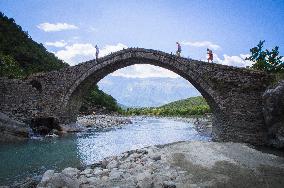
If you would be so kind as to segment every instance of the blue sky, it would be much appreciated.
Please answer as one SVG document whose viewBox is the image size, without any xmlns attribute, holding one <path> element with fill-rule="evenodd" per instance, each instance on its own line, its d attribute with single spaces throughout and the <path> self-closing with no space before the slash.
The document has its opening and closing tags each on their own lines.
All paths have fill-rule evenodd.
<svg viewBox="0 0 284 188">
<path fill-rule="evenodd" d="M 13 17 L 22 28 L 28 32 L 34 40 L 44 44 L 49 51 L 53 52 L 59 57 L 72 65 L 94 58 L 94 45 L 98 44 L 101 49 L 101 55 L 127 47 L 139 47 L 156 49 L 168 52 L 176 51 L 175 41 L 182 42 L 183 56 L 202 60 L 206 58 L 206 47 L 213 48 L 216 63 L 240 66 L 250 65 L 250 62 L 244 62 L 243 58 L 249 53 L 249 49 L 257 44 L 259 40 L 266 40 L 265 48 L 280 46 L 280 53 L 284 55 L 284 0 L 242 0 L 238 1 L 232 0 L 171 0 L 108 0 L 102 1 L 84 0 L 0 0 L 0 10 L 9 17 Z M 141 73 L 142 68 L 138 66 L 122 70 L 121 75 L 126 75 L 130 72 L 148 76 L 151 72 L 160 70 L 148 68 L 148 72 Z M 165 75 L 170 74 L 164 71 Z"/>
</svg>

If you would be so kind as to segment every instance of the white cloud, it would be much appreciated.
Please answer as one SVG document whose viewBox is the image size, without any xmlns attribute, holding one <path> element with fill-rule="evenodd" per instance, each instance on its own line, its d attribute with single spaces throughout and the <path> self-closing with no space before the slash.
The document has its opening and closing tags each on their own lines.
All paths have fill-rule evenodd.
<svg viewBox="0 0 284 188">
<path fill-rule="evenodd" d="M 46 32 L 52 32 L 66 30 L 71 30 L 78 29 L 78 27 L 74 25 L 65 23 L 58 23 L 54 24 L 46 22 L 44 23 L 42 23 L 37 26 L 40 29 Z"/>
<path fill-rule="evenodd" d="M 243 67 L 252 66 L 253 62 L 249 61 L 250 60 L 246 60 L 244 59 L 250 55 L 248 54 L 241 54 L 238 56 L 229 56 L 225 54 L 223 55 L 223 59 L 221 59 L 216 55 L 218 54 L 214 54 L 214 58 L 216 63 L 219 63 L 225 65 L 240 67 Z"/>
<path fill-rule="evenodd" d="M 59 40 L 61 41 L 50 42 L 46 42 L 45 45 L 50 46 L 59 47 L 63 47 L 67 45 L 67 43 L 63 40 Z"/>
<path fill-rule="evenodd" d="M 76 43 L 74 44 L 65 46 L 65 48 L 56 52 L 55 55 L 66 62 L 71 65 L 75 65 L 81 62 L 88 61 L 86 60 L 94 59 L 96 51 L 95 46 L 89 43 Z M 135 65 L 120 69 L 111 74 L 114 76 L 132 77 L 136 77 L 143 78 L 148 77 L 165 77 L 176 78 L 180 76 L 166 69 L 155 66 L 142 64 L 144 65 Z M 126 45 L 119 43 L 115 45 L 107 45 L 100 49 L 100 53 L 99 56 L 102 57 L 111 53 L 111 52 L 115 52 L 127 47 Z"/>
<path fill-rule="evenodd" d="M 65 49 L 57 51 L 55 54 L 56 56 L 71 65 L 75 65 L 82 62 L 95 58 L 96 51 L 95 46 L 89 43 L 76 43 L 71 45 L 65 46 Z M 124 49 L 122 48 L 127 48 L 127 46 L 123 44 L 119 43 L 116 45 L 107 45 L 101 49 L 100 50 L 99 58 L 100 57 L 110 54 L 112 52 L 118 51 Z"/>
<path fill-rule="evenodd" d="M 134 77 L 142 78 L 151 77 L 165 77 L 176 78 L 180 76 L 175 73 L 166 69 L 156 66 L 145 64 L 135 64 L 135 65 L 120 69 L 112 73 L 112 76 Z"/>
<path fill-rule="evenodd" d="M 90 26 L 88 30 L 90 32 L 97 32 L 98 30 L 96 27 Z"/>
<path fill-rule="evenodd" d="M 217 50 L 221 48 L 220 46 L 209 41 L 199 41 L 193 42 L 187 41 L 189 42 L 182 41 L 184 42 L 181 42 L 182 45 L 196 47 L 204 47 L 209 48 L 215 50 Z"/>
<path fill-rule="evenodd" d="M 100 50 L 99 57 L 102 57 L 111 53 L 112 52 L 120 51 L 120 50 L 128 48 L 126 45 L 119 43 L 116 45 L 107 45 L 101 49 Z"/>
</svg>

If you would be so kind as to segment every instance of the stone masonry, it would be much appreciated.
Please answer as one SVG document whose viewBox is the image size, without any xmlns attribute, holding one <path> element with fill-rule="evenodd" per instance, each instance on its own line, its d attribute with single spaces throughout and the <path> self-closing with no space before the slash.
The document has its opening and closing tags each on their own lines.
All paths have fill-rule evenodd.
<svg viewBox="0 0 284 188">
<path fill-rule="evenodd" d="M 82 97 L 86 94 L 88 89 L 110 73 L 124 67 L 136 64 L 151 64 L 171 70 L 189 81 L 202 95 L 206 100 L 212 109 L 213 113 L 213 135 L 216 140 L 225 141 L 246 142 L 259 145 L 264 145 L 267 141 L 267 131 L 264 122 L 262 96 L 265 90 L 269 85 L 272 78 L 264 72 L 204 62 L 180 57 L 159 51 L 139 48 L 128 48 L 106 56 L 97 60 L 88 61 L 74 66 L 51 72 L 37 74 L 23 80 L 14 80 L 0 79 L 0 89 L 1 93 L 0 106 L 1 111 L 13 118 L 27 122 L 37 118 L 48 117 L 52 117 L 58 119 L 60 123 L 68 123 L 75 120 L 82 101 Z"/>
</svg>

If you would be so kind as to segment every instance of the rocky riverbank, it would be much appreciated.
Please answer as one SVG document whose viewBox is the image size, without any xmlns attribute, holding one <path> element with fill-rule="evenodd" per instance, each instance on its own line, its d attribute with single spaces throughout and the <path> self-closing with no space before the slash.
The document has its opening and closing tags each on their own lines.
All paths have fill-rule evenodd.
<svg viewBox="0 0 284 188">
<path fill-rule="evenodd" d="M 98 129 L 107 128 L 111 128 L 125 125 L 126 124 L 130 124 L 132 123 L 131 118 L 123 116 L 115 115 L 88 115 L 86 116 L 78 117 L 77 119 L 77 123 L 84 126 L 88 128 L 94 128 Z"/>
<path fill-rule="evenodd" d="M 62 131 L 58 132 L 57 134 L 77 132 L 87 131 L 89 129 L 103 129 L 114 128 L 118 128 L 124 125 L 132 123 L 131 118 L 123 116 L 115 115 L 87 115 L 85 116 L 81 116 L 77 118 L 77 122 L 75 123 L 70 124 L 60 125 Z M 50 133 L 53 134 L 53 132 Z"/>
<path fill-rule="evenodd" d="M 29 125 L 15 120 L 10 118 L 6 115 L 0 112 L 0 143 L 15 142 L 28 140 L 30 138 L 35 136 L 40 136 L 55 137 L 63 135 L 67 133 L 70 133 L 86 131 L 89 129 L 102 129 L 120 127 L 127 124 L 131 124 L 131 118 L 123 116 L 115 115 L 90 115 L 78 117 L 76 123 L 66 124 L 59 124 L 55 121 L 47 121 L 48 118 L 42 119 L 41 121 L 33 122 Z"/>
<path fill-rule="evenodd" d="M 128 117 L 116 115 L 104 115 L 100 114 L 102 115 L 91 115 L 81 116 L 77 118 L 77 123 L 59 125 L 61 129 L 57 130 L 50 130 L 49 134 L 45 135 L 47 136 L 51 136 L 52 137 L 65 134 L 68 133 L 81 132 L 86 131 L 89 129 L 104 129 L 115 128 L 119 128 L 124 125 L 133 123 L 129 117 Z"/>
<path fill-rule="evenodd" d="M 143 188 L 152 187 L 246 187 L 268 187 L 279 188 L 284 186 L 284 158 L 273 155 L 260 152 L 244 144 L 232 143 L 200 142 L 180 142 L 166 145 L 149 147 L 142 149 L 125 152 L 118 156 L 109 157 L 84 169 L 80 170 L 75 168 L 67 168 L 58 173 L 51 170 L 46 171 L 37 187 L 39 188 L 52 187 L 86 188 L 89 187 L 139 187 Z"/>
</svg>

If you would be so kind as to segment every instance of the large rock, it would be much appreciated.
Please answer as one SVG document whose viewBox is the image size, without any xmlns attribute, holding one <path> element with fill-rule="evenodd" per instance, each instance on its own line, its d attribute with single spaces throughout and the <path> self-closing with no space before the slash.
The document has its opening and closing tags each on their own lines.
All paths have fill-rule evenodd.
<svg viewBox="0 0 284 188">
<path fill-rule="evenodd" d="M 271 145 L 276 147 L 279 148 L 284 148 L 284 80 L 282 80 L 273 88 L 267 89 L 263 96 L 264 107 L 263 110 L 266 125 L 268 129 L 268 131 L 269 141 Z"/>
<path fill-rule="evenodd" d="M 29 136 L 29 126 L 21 122 L 14 120 L 10 118 L 6 115 L 0 112 L 0 142 L 12 142 L 26 140 Z"/>
<path fill-rule="evenodd" d="M 63 187 L 74 188 L 79 188 L 79 182 L 77 178 L 73 176 L 74 169 L 72 168 L 71 168 L 61 173 L 54 173 L 54 171 L 53 170 L 49 170 L 45 172 L 40 183 L 38 184 L 37 188 L 59 188 Z M 71 175 L 68 173 L 71 172 Z"/>
</svg>

